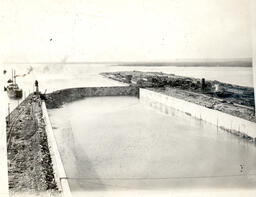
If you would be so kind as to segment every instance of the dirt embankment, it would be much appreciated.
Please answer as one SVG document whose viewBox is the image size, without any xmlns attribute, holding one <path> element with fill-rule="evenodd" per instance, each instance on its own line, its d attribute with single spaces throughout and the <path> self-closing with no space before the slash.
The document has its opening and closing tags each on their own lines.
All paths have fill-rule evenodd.
<svg viewBox="0 0 256 197">
<path fill-rule="evenodd" d="M 223 83 L 218 81 L 209 81 L 195 78 L 179 76 L 171 74 L 167 74 L 159 72 L 151 72 L 129 71 L 124 71 L 122 72 L 114 72 L 102 73 L 102 75 L 108 78 L 130 84 L 141 88 L 145 88 L 171 96 L 191 102 L 205 107 L 223 112 L 238 117 L 251 121 L 256 122 L 256 118 L 254 114 L 254 92 L 253 88 Z"/>
<path fill-rule="evenodd" d="M 17 194 L 29 193 L 32 195 L 39 195 L 41 194 L 49 196 L 58 196 L 59 194 L 55 181 L 53 172 L 52 163 L 48 147 L 47 138 L 45 130 L 45 124 L 42 116 L 41 101 L 39 97 L 32 94 L 24 100 L 11 114 L 7 119 L 8 123 L 7 128 L 7 139 L 8 165 L 9 187 L 11 195 L 17 196 Z"/>
<path fill-rule="evenodd" d="M 130 71 L 124 71 L 120 72 L 114 72 L 100 73 L 105 77 L 135 86 L 142 88 L 174 88 L 184 90 L 209 96 L 214 98 L 225 99 L 225 101 L 242 105 L 250 107 L 254 107 L 254 92 L 253 88 L 224 83 L 217 81 L 213 81 L 205 79 L 201 79 L 176 75 L 172 74 L 168 74 L 160 72 L 152 72 Z"/>
<path fill-rule="evenodd" d="M 225 101 L 224 99 L 219 99 L 202 94 L 187 91 L 173 88 L 148 88 L 151 90 L 157 92 L 162 93 L 166 95 L 181 99 L 186 101 L 194 103 L 205 107 L 219 111 L 238 117 L 254 122 L 256 122 L 256 118 L 254 114 L 254 110 L 241 105 L 239 105 Z"/>
</svg>

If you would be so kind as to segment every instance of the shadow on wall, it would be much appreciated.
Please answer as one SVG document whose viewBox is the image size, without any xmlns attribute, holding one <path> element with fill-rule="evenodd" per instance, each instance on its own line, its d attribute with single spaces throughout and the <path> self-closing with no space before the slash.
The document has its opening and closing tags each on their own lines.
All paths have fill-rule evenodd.
<svg viewBox="0 0 256 197">
<path fill-rule="evenodd" d="M 74 88 L 59 90 L 46 95 L 46 106 L 48 109 L 52 109 L 61 107 L 63 104 L 75 101 L 82 99 L 86 97 L 103 96 L 139 96 L 139 89 L 138 87 L 130 86 L 124 86 L 120 87 L 116 86 L 118 87 L 92 87 Z"/>
</svg>

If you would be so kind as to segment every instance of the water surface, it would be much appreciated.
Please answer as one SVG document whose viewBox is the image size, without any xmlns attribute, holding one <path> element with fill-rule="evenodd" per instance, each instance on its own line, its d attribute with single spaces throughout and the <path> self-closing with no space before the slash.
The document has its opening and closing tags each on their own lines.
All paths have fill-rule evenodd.
<svg viewBox="0 0 256 197">
<path fill-rule="evenodd" d="M 200 78 L 204 78 L 207 80 L 218 80 L 223 82 L 245 86 L 253 87 L 252 78 L 252 67 L 186 67 L 164 66 L 119 66 L 104 64 L 43 64 L 39 65 L 35 64 L 13 64 L 11 65 L 3 65 L 2 68 L 7 70 L 7 74 L 1 79 L 5 84 L 10 77 L 11 79 L 11 70 L 12 68 L 16 70 L 16 74 L 25 74 L 30 66 L 32 66 L 34 71 L 25 77 L 18 77 L 17 82 L 23 90 L 24 96 L 27 95 L 35 90 L 34 85 L 35 80 L 39 80 L 39 88 L 41 92 L 50 92 L 61 89 L 78 87 L 93 86 L 116 86 L 125 85 L 125 84 L 115 81 L 107 79 L 99 75 L 99 73 L 104 72 L 122 71 L 133 70 L 146 71 L 170 73 L 184 76 Z M 10 104 L 11 111 L 20 103 L 22 99 L 17 100 L 9 99 L 7 98 L 7 94 L 5 94 L 7 100 Z"/>
<path fill-rule="evenodd" d="M 61 109 L 49 110 L 49 114 L 65 168 L 72 191 L 94 191 L 133 190 L 155 190 L 205 188 L 254 188 L 256 184 L 256 177 L 247 175 L 256 173 L 256 147 L 248 142 L 210 125 L 190 117 L 178 115 L 174 109 L 169 109 L 165 114 L 159 113 L 141 104 L 137 98 L 131 97 L 93 97 L 67 104 Z"/>
</svg>

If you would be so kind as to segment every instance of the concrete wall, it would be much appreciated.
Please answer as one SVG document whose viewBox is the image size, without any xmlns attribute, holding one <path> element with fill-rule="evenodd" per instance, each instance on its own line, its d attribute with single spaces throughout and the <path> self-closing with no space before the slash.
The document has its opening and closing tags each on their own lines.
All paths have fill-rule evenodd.
<svg viewBox="0 0 256 197">
<path fill-rule="evenodd" d="M 136 87 L 130 86 L 118 86 L 116 87 L 93 87 L 73 88 L 60 90 L 49 94 L 46 96 L 47 98 L 46 102 L 47 108 L 52 109 L 50 108 L 55 108 L 59 107 L 65 103 L 66 103 L 78 100 L 86 97 L 103 96 L 138 96 L 140 90 Z"/>
<path fill-rule="evenodd" d="M 163 112 L 168 111 L 168 107 L 174 108 L 188 115 L 207 122 L 234 133 L 242 133 L 247 135 L 255 139 L 256 137 L 256 123 L 251 122 L 219 111 L 214 110 L 192 103 L 179 99 L 145 89 L 140 89 L 140 98 L 141 102 L 142 102 Z"/>
<path fill-rule="evenodd" d="M 57 143 L 53 132 L 52 127 L 48 114 L 46 107 L 45 102 L 42 102 L 42 106 L 43 118 L 45 122 L 45 129 L 46 131 L 48 144 L 51 157 L 53 165 L 55 180 L 59 189 L 62 193 L 62 196 L 65 197 L 70 197 L 72 196 L 68 182 L 63 164 L 61 159 L 60 154 L 58 150 Z"/>
</svg>

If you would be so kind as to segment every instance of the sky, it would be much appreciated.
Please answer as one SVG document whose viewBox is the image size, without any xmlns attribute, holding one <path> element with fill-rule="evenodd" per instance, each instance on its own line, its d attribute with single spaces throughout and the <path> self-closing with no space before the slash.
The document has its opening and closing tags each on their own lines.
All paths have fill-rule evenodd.
<svg viewBox="0 0 256 197">
<path fill-rule="evenodd" d="M 252 57 L 251 32 L 250 0 L 36 0 L 0 0 L 0 62 L 72 62 L 95 61 L 171 61 L 177 59 L 203 59 L 248 58 Z"/>
</svg>

